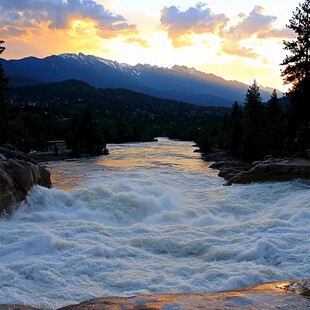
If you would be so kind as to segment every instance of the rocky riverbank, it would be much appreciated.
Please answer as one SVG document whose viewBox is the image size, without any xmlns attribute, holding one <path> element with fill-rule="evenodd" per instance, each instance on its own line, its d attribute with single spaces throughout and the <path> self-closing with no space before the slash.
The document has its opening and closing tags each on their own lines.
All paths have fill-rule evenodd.
<svg viewBox="0 0 310 310">
<path fill-rule="evenodd" d="M 236 183 L 245 184 L 254 182 L 271 181 L 285 181 L 295 179 L 310 179 L 310 160 L 302 158 L 274 158 L 271 156 L 267 156 L 264 160 L 253 162 L 252 165 L 241 160 L 237 160 L 232 157 L 225 151 L 218 150 L 202 156 L 205 161 L 213 161 L 209 168 L 219 169 L 218 175 L 226 180 L 226 185 L 230 185 Z"/>
<path fill-rule="evenodd" d="M 50 188 L 52 185 L 49 171 L 25 154 L 17 150 L 13 147 L 9 145 L 0 147 L 0 217 L 11 212 L 12 208 L 25 199 L 28 191 L 34 185 L 41 185 Z"/>
<path fill-rule="evenodd" d="M 72 305 L 61 308 L 58 310 L 96 310 L 113 309 L 117 310 L 142 309 L 146 310 L 167 309 L 207 309 L 211 310 L 220 309 L 243 309 L 250 310 L 281 309 L 292 310 L 294 309 L 305 310 L 310 308 L 310 279 L 302 280 L 279 282 L 267 283 L 239 290 L 229 291 L 217 293 L 182 293 L 154 295 L 144 295 L 132 297 L 106 297 L 98 298 L 75 305 Z M 19 305 L 0 305 L 0 310 L 30 310 L 35 308 Z"/>
</svg>

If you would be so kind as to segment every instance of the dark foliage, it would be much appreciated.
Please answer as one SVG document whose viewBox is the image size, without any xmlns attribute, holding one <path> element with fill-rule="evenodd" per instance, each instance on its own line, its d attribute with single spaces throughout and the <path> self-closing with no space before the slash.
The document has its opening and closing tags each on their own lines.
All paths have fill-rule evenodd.
<svg viewBox="0 0 310 310">
<path fill-rule="evenodd" d="M 265 128 L 264 119 L 264 107 L 262 103 L 262 99 L 260 95 L 259 88 L 256 83 L 256 80 L 249 88 L 245 97 L 244 108 L 244 123 L 243 138 L 241 152 L 242 157 L 247 160 L 252 161 L 261 158 L 263 153 L 264 145 L 264 134 L 263 132 Z"/>
<path fill-rule="evenodd" d="M 286 84 L 293 84 L 293 90 L 297 90 L 300 86 L 300 82 L 307 81 L 309 84 L 310 70 L 310 0 L 306 0 L 301 4 L 300 4 L 293 13 L 292 17 L 289 21 L 288 28 L 293 30 L 296 34 L 296 39 L 289 41 L 284 41 L 284 49 L 290 52 L 290 56 L 288 54 L 282 63 L 285 67 L 282 73 L 282 75 Z"/>
<path fill-rule="evenodd" d="M 284 49 L 290 52 L 281 64 L 285 66 L 282 75 L 286 84 L 292 84 L 293 86 L 291 90 L 291 100 L 289 108 L 289 112 L 287 121 L 288 131 L 286 142 L 287 148 L 293 151 L 301 151 L 308 147 L 310 142 L 310 1 L 306 0 L 299 5 L 293 13 L 292 17 L 289 21 L 287 27 L 293 30 L 296 34 L 296 39 L 291 41 L 284 41 Z"/>
<path fill-rule="evenodd" d="M 0 64 L 0 145 L 8 141 L 8 125 L 9 121 L 8 108 L 5 101 L 4 93 L 7 87 L 8 80 L 5 76 L 1 63 Z M 2 53 L 5 49 L 6 48 L 1 45 L 5 42 L 1 40 L 0 41 L 0 54 L 3 54 Z"/>
<path fill-rule="evenodd" d="M 46 150 L 48 140 L 59 140 L 66 139 L 68 144 L 75 154 L 87 153 L 91 154 L 99 153 L 95 146 L 101 146 L 105 143 L 118 143 L 151 141 L 158 136 L 167 136 L 174 139 L 189 140 L 196 140 L 199 133 L 199 129 L 207 123 L 211 129 L 220 122 L 223 116 L 230 109 L 217 107 L 205 107 L 182 103 L 174 100 L 166 100 L 157 98 L 123 89 L 96 89 L 83 82 L 75 80 L 71 80 L 60 83 L 43 84 L 36 86 L 13 88 L 6 93 L 7 102 L 10 102 L 10 117 L 14 122 L 18 121 L 25 126 L 25 136 L 14 140 L 18 147 L 25 150 L 33 149 Z"/>
<path fill-rule="evenodd" d="M 69 128 L 66 138 L 67 144 L 72 151 L 75 156 L 78 156 L 82 154 L 97 155 L 101 155 L 105 146 L 105 142 L 103 136 L 93 121 L 91 113 L 88 108 L 80 119 L 79 114 L 75 114 L 72 119 Z"/>
</svg>

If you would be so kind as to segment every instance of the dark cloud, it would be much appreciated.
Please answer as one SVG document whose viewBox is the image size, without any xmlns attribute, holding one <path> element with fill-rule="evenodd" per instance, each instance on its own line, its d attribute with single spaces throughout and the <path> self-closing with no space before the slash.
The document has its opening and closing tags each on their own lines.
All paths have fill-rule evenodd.
<svg viewBox="0 0 310 310">
<path fill-rule="evenodd" d="M 224 28 L 228 22 L 228 18 L 223 14 L 213 14 L 206 4 L 202 3 L 198 3 L 195 7 L 191 7 L 185 11 L 181 11 L 177 6 L 165 7 L 161 12 L 161 27 L 166 30 L 170 38 L 176 46 L 182 42 L 186 42 L 183 44 L 187 44 L 188 40 L 184 40 L 181 36 L 192 33 L 200 34 L 205 33 L 214 33 Z"/>
<path fill-rule="evenodd" d="M 30 0 L 26 1 L 22 0 L 0 0 L 1 21 L 0 24 L 2 28 L 14 27 L 22 29 L 28 27 L 38 27 L 41 23 L 46 23 L 50 29 L 66 29 L 70 27 L 70 24 L 73 19 L 82 19 L 92 21 L 100 34 L 104 37 L 116 36 L 123 32 L 136 31 L 136 27 L 128 23 L 124 17 L 113 13 L 108 10 L 102 5 L 93 0 Z"/>
</svg>

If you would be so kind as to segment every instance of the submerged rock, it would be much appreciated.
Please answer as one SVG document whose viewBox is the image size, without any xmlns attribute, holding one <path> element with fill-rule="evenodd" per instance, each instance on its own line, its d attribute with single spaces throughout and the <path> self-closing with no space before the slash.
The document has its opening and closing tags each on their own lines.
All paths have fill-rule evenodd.
<svg viewBox="0 0 310 310">
<path fill-rule="evenodd" d="M 30 158 L 25 154 L 15 149 L 11 145 L 0 147 L 0 214 L 2 216 L 10 213 L 13 207 L 25 199 L 28 191 L 33 185 L 41 185 L 50 188 L 52 185 L 49 171 L 42 166 L 37 164 L 34 160 Z"/>
</svg>

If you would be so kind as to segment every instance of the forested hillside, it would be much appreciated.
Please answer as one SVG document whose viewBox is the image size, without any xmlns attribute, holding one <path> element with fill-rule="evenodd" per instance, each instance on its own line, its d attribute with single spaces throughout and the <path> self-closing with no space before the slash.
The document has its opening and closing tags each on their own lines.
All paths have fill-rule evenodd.
<svg viewBox="0 0 310 310">
<path fill-rule="evenodd" d="M 11 120 L 11 129 L 9 134 L 8 141 L 26 152 L 31 149 L 46 150 L 48 140 L 66 139 L 69 143 L 74 139 L 80 139 L 89 129 L 85 124 L 86 118 L 93 129 L 89 132 L 85 138 L 88 142 L 93 139 L 101 143 L 116 143 L 153 140 L 156 136 L 167 136 L 171 138 L 186 140 L 196 140 L 200 130 L 207 122 L 212 129 L 229 109 L 217 107 L 205 107 L 168 100 L 161 99 L 123 89 L 96 89 L 83 82 L 75 80 L 71 80 L 59 83 L 42 84 L 37 86 L 13 88 L 6 92 L 6 100 Z M 84 121 L 84 129 L 78 132 L 76 128 L 78 124 L 82 125 Z"/>
</svg>

